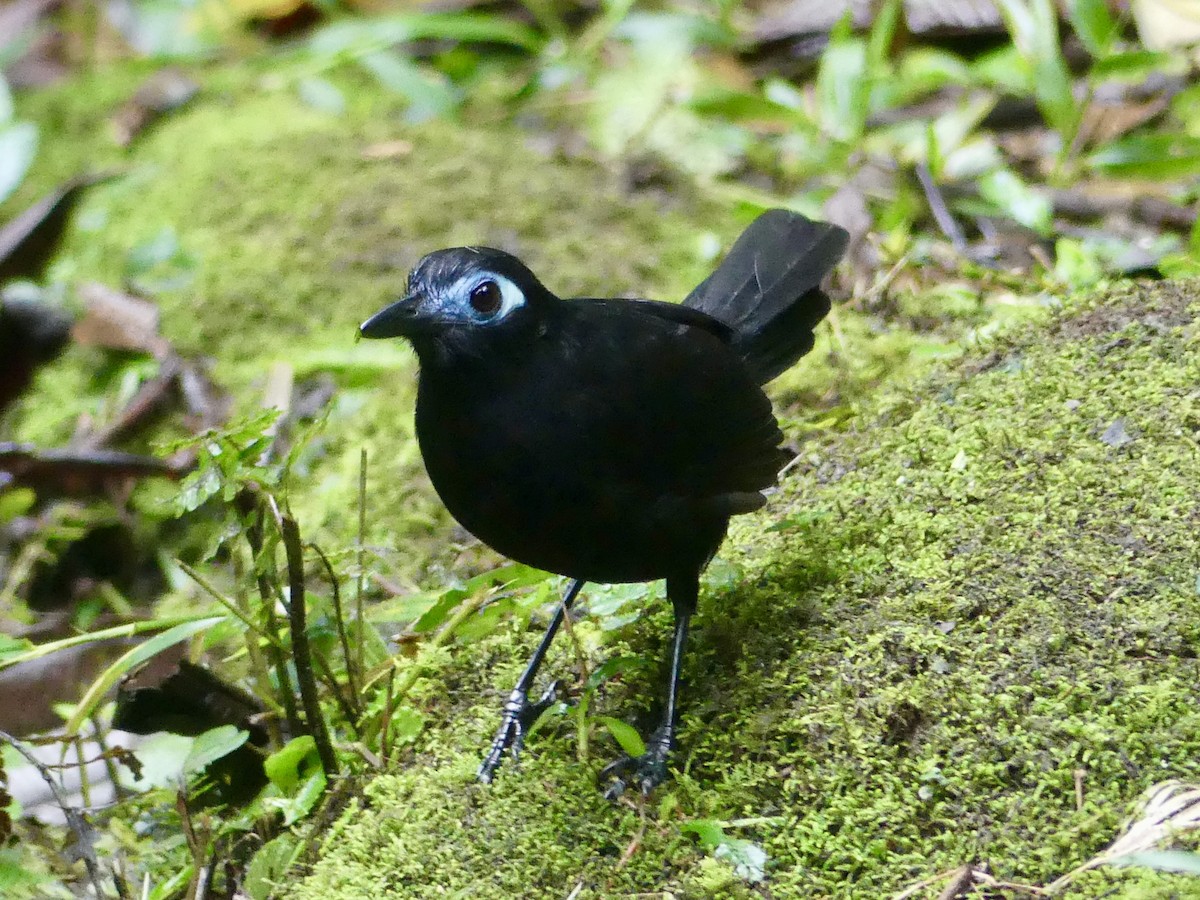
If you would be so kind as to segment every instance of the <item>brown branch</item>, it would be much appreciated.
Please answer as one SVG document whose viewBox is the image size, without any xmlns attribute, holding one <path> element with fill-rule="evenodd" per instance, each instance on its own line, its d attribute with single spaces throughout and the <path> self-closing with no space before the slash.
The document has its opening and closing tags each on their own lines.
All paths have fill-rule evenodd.
<svg viewBox="0 0 1200 900">
<path fill-rule="evenodd" d="M 62 495 L 84 495 L 99 492 L 114 481 L 160 475 L 177 481 L 190 470 L 190 465 L 179 465 L 171 461 L 126 452 L 58 449 L 41 449 L 31 444 L 0 443 L 0 487 L 23 486 Z"/>
<path fill-rule="evenodd" d="M 1099 196 L 1074 189 L 1057 189 L 1050 194 L 1055 215 L 1074 219 L 1096 219 L 1115 214 L 1125 216 L 1150 225 L 1188 233 L 1197 219 L 1197 210 L 1169 202 L 1157 197 L 1135 197 Z"/>
<path fill-rule="evenodd" d="M 269 494 L 266 498 L 276 519 L 284 545 L 287 566 L 289 587 L 288 616 L 291 631 L 293 659 L 309 732 L 314 739 L 327 782 L 331 782 L 338 771 L 337 762 L 321 709 L 306 630 L 306 608 L 302 540 L 296 520 L 290 515 L 280 513 Z"/>
</svg>

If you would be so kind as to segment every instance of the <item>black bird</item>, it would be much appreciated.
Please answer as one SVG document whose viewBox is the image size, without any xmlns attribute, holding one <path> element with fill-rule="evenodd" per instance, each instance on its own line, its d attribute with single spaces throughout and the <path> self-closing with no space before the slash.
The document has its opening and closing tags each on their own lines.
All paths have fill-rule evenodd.
<svg viewBox="0 0 1200 900">
<path fill-rule="evenodd" d="M 526 728 L 550 700 L 530 704 L 528 692 L 551 641 L 583 584 L 665 580 L 676 619 L 664 718 L 640 758 L 619 760 L 605 770 L 613 797 L 631 777 L 646 792 L 662 781 L 676 729 L 677 689 L 689 621 L 696 607 L 700 574 L 721 543 L 731 516 L 756 510 L 788 457 L 768 399 L 761 387 L 813 347 L 813 329 L 831 307 L 818 285 L 844 253 L 848 237 L 843 229 L 782 210 L 769 210 L 749 226 L 718 268 L 679 305 L 645 300 L 559 299 L 517 257 L 483 246 L 445 249 L 426 255 L 409 275 L 407 295 L 361 324 L 366 338 L 406 337 L 420 359 L 415 428 L 429 477 L 450 512 L 467 530 L 509 558 L 574 579 L 529 664 L 505 705 L 501 725 L 478 775 L 490 782 L 506 750 L 518 754 Z"/>
</svg>

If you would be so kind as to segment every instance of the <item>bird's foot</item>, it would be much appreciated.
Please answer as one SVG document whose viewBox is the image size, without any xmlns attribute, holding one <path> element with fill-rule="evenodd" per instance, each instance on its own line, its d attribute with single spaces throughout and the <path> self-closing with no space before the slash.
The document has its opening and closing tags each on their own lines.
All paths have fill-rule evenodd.
<svg viewBox="0 0 1200 900">
<path fill-rule="evenodd" d="M 600 783 L 609 782 L 604 792 L 605 799 L 616 801 L 631 784 L 639 787 L 643 796 L 647 796 L 668 777 L 666 762 L 673 742 L 671 733 L 661 728 L 655 732 L 642 755 L 635 757 L 625 755 L 606 766 L 599 775 Z"/>
<path fill-rule="evenodd" d="M 493 740 L 490 750 L 478 769 L 477 780 L 486 783 L 491 783 L 507 749 L 515 763 L 518 759 L 527 733 L 539 716 L 557 700 L 558 681 L 551 683 L 536 703 L 530 703 L 526 692 L 518 688 L 511 693 L 504 706 L 501 723 Z"/>
</svg>

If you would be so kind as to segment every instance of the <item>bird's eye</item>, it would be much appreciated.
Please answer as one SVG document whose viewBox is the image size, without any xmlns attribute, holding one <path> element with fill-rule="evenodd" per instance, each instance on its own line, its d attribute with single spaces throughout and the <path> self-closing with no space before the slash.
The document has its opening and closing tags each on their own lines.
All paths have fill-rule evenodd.
<svg viewBox="0 0 1200 900">
<path fill-rule="evenodd" d="M 487 316 L 494 315 L 501 307 L 503 298 L 501 288 L 495 281 L 487 280 L 472 289 L 469 299 L 470 305 L 477 313 Z"/>
</svg>

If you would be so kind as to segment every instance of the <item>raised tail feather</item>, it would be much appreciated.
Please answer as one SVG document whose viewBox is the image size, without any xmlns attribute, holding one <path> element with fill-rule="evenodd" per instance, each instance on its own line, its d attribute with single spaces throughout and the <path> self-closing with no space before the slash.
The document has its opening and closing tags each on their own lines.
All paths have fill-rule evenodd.
<svg viewBox="0 0 1200 900">
<path fill-rule="evenodd" d="M 830 311 L 830 301 L 820 289 L 820 282 L 845 253 L 849 235 L 837 225 L 812 221 L 796 213 L 774 208 L 762 214 L 743 232 L 719 267 L 684 300 L 682 305 L 702 311 L 724 323 L 734 331 L 733 345 L 762 384 L 774 378 L 814 346 L 813 328 Z"/>
</svg>

